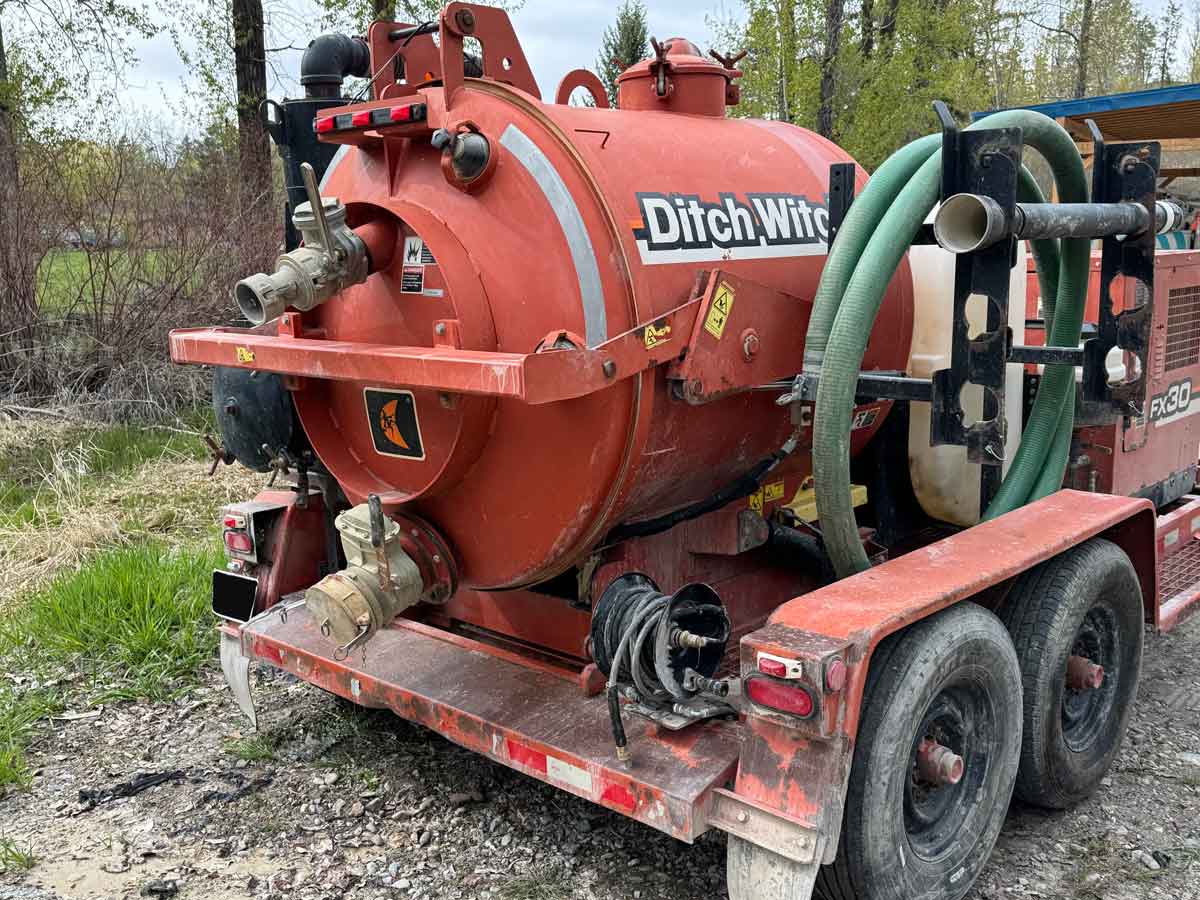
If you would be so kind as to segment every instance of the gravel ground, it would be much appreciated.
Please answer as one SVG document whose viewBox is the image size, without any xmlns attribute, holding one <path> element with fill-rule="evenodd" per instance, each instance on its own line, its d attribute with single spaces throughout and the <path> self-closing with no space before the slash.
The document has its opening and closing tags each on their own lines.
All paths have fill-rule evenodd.
<svg viewBox="0 0 1200 900">
<path fill-rule="evenodd" d="M 174 703 L 110 706 L 93 718 L 55 722 L 32 750 L 40 770 L 30 791 L 0 799 L 0 822 L 7 837 L 32 848 L 39 861 L 30 872 L 0 876 L 0 900 L 177 896 L 183 898 L 443 898 L 708 900 L 724 896 L 724 838 L 711 832 L 693 848 L 489 762 L 387 713 L 361 711 L 287 676 L 260 669 L 257 690 L 262 717 L 259 735 L 248 735 L 216 671 L 203 687 Z M 1200 616 L 1168 636 L 1149 636 L 1142 692 L 1125 749 L 1101 792 L 1073 811 L 1055 814 L 1014 807 L 996 852 L 972 896 L 976 900 L 1023 897 L 1123 900 L 1130 898 L 1200 899 L 1200 622 Z M 80 792 L 104 790 L 147 771 L 179 774 L 133 797 L 80 802 Z"/>
</svg>

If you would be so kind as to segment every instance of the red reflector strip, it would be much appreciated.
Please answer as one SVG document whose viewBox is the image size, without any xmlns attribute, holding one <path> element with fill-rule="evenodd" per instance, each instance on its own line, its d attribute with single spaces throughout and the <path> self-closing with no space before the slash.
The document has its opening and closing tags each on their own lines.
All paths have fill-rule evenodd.
<svg viewBox="0 0 1200 900">
<path fill-rule="evenodd" d="M 547 770 L 547 759 L 546 754 L 535 751 L 511 739 L 506 739 L 506 746 L 510 760 L 526 768 L 545 774 Z"/>
<path fill-rule="evenodd" d="M 614 783 L 606 786 L 601 795 L 601 802 L 630 813 L 634 811 L 637 805 L 635 796 L 625 787 Z"/>
<path fill-rule="evenodd" d="M 795 683 L 784 683 L 761 677 L 749 677 L 744 684 L 745 693 L 754 703 L 801 718 L 808 718 L 813 714 L 815 706 L 811 695 L 805 687 Z"/>
<path fill-rule="evenodd" d="M 390 111 L 390 117 L 391 121 L 411 121 L 413 117 L 412 114 L 412 106 L 406 105 L 407 106 L 393 107 Z"/>
<path fill-rule="evenodd" d="M 585 768 L 562 759 L 535 750 L 511 739 L 506 739 L 505 743 L 509 758 L 513 762 L 528 770 L 546 775 L 547 781 L 572 788 L 589 799 L 594 798 L 593 780 L 589 771 Z"/>
<path fill-rule="evenodd" d="M 840 659 L 834 659 L 827 665 L 825 677 L 827 690 L 834 693 L 840 692 L 845 685 L 847 676 L 847 667 L 844 661 Z"/>
<path fill-rule="evenodd" d="M 352 113 L 351 124 L 355 127 L 363 127 L 371 124 L 371 112 L 367 110 Z"/>
<path fill-rule="evenodd" d="M 335 126 L 335 117 L 331 116 L 319 117 L 315 119 L 314 124 L 315 132 L 319 134 L 328 132 L 333 130 Z"/>
<path fill-rule="evenodd" d="M 230 550 L 235 552 L 250 553 L 253 549 L 253 543 L 248 533 L 244 531 L 226 530 L 224 533 L 224 542 L 226 547 Z"/>
</svg>

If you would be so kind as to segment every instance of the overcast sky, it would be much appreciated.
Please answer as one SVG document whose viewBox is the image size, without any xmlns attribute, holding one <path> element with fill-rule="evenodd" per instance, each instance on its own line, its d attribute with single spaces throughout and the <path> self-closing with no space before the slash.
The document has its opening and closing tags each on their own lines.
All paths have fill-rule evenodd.
<svg viewBox="0 0 1200 900">
<path fill-rule="evenodd" d="M 617 3 L 613 0 L 528 0 L 513 16 L 516 32 L 527 56 L 544 98 L 551 99 L 562 75 L 580 66 L 594 69 L 603 30 L 613 22 Z M 187 105 L 183 102 L 185 86 L 192 82 L 168 34 L 161 34 L 151 40 L 138 42 L 134 48 L 140 62 L 126 77 L 127 88 L 123 92 L 129 111 L 172 119 Z M 650 33 L 660 38 L 679 36 L 690 38 L 707 51 L 712 34 L 707 19 L 739 14 L 743 5 L 737 0 L 648 0 Z M 288 0 L 291 8 L 287 27 L 271 26 L 276 40 L 291 42 L 300 48 L 322 31 L 317 12 L 308 0 Z M 300 56 L 298 49 L 273 55 L 271 97 L 301 95 L 297 80 Z"/>
</svg>

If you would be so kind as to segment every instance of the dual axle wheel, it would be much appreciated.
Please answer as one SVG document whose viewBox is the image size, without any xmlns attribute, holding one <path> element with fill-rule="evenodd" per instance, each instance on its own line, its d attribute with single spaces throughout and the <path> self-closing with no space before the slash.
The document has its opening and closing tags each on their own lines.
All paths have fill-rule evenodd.
<svg viewBox="0 0 1200 900">
<path fill-rule="evenodd" d="M 1012 796 L 1043 807 L 1066 808 L 1094 791 L 1118 751 L 1137 684 L 1142 648 L 1142 598 L 1136 573 L 1122 550 L 1105 540 L 1093 539 L 1021 575 L 997 615 L 973 603 L 959 604 L 885 639 L 874 652 L 866 685 L 837 858 L 818 872 L 790 872 L 779 856 L 730 838 L 730 897 L 782 896 L 759 887 L 812 884 L 822 900 L 960 900 L 969 890 L 992 852 Z"/>
</svg>

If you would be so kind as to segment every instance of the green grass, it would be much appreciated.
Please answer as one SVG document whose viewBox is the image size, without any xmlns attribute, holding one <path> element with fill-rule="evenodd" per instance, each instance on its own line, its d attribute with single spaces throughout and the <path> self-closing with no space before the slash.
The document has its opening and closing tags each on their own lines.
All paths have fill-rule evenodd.
<svg viewBox="0 0 1200 900">
<path fill-rule="evenodd" d="M 197 435 L 151 426 L 77 426 L 36 429 L 33 438 L 0 449 L 0 531 L 25 538 L 45 532 L 44 552 L 55 554 L 62 532 L 74 532 L 73 516 L 88 520 L 77 524 L 120 518 L 125 541 L 113 549 L 95 551 L 42 585 L 25 590 L 0 619 L 0 788 L 28 786 L 31 775 L 25 754 L 39 721 L 69 702 L 73 706 L 109 701 L 170 699 L 196 682 L 201 666 L 213 656 L 217 638 L 209 610 L 211 570 L 224 564 L 223 550 L 212 535 L 208 508 L 195 523 L 181 503 L 190 497 L 188 484 L 126 486 L 143 464 L 163 457 L 196 461 L 207 454 Z M 203 409 L 184 418 L 177 427 L 202 432 L 212 416 Z M 70 697 L 42 690 L 22 690 L 22 684 L 71 683 Z M 137 532 L 149 528 L 169 532 L 169 539 L 184 549 L 173 549 L 156 536 Z M 6 679 L 2 673 L 21 673 L 25 680 Z"/>
<path fill-rule="evenodd" d="M 0 478 L 15 484 L 35 485 L 58 465 L 86 465 L 86 474 L 101 476 L 125 474 L 147 461 L 169 454 L 198 459 L 206 455 L 205 445 L 199 436 L 150 426 L 114 425 L 100 428 L 83 426 L 65 429 L 31 446 L 12 448 L 0 460 Z M 201 414 L 192 415 L 196 422 L 187 421 L 186 425 L 201 425 Z M 80 461 L 68 457 L 83 457 Z"/>
<path fill-rule="evenodd" d="M 231 741 L 226 746 L 226 750 L 237 758 L 252 762 L 274 761 L 276 757 L 275 752 L 285 738 L 285 734 L 272 732 L 264 732 L 249 737 L 245 737 Z"/>
<path fill-rule="evenodd" d="M 81 301 L 87 303 L 94 295 L 113 290 L 114 284 L 121 285 L 136 277 L 168 276 L 171 264 L 166 255 L 159 250 L 132 251 L 126 248 L 79 250 L 63 248 L 49 251 L 40 262 L 37 275 L 38 302 L 41 309 L 52 312 L 66 313 Z"/>
<path fill-rule="evenodd" d="M 23 658 L 82 669 L 92 677 L 93 700 L 168 699 L 194 682 L 201 663 L 212 656 L 217 638 L 208 612 L 211 570 L 224 562 L 222 553 L 215 545 L 195 552 L 173 552 L 158 543 L 148 542 L 100 552 L 76 571 L 60 575 L 0 623 L 0 657 L 20 651 Z"/>
<path fill-rule="evenodd" d="M 60 249 L 49 251 L 38 266 L 38 304 L 43 310 L 64 311 L 74 303 L 89 279 L 88 254 L 81 250 Z"/>
<path fill-rule="evenodd" d="M 174 697 L 197 681 L 202 665 L 213 656 L 217 637 L 209 610 L 211 570 L 223 563 L 223 554 L 215 544 L 192 552 L 175 552 L 159 544 L 148 542 L 97 553 L 78 570 L 60 575 L 0 621 L 0 671 L 34 668 L 37 673 L 66 669 L 84 673 L 82 702 L 105 702 L 125 700 L 162 700 Z M 28 787 L 31 775 L 25 753 L 37 722 L 63 708 L 63 697 L 46 690 L 21 692 L 0 685 L 0 786 Z"/>
<path fill-rule="evenodd" d="M 504 900 L 568 900 L 572 895 L 570 883 L 562 871 L 557 869 L 550 869 L 517 877 L 499 885 L 498 896 Z"/>
<path fill-rule="evenodd" d="M 100 428 L 83 426 L 56 431 L 33 444 L 9 448 L 0 458 L 0 526 L 20 528 L 39 519 L 39 500 L 45 494 L 73 484 L 83 489 L 98 479 L 117 478 L 130 473 L 146 462 L 166 455 L 189 459 L 203 459 L 208 453 L 200 436 L 162 428 L 142 426 L 117 425 Z M 189 415 L 183 424 L 185 428 L 204 431 L 208 421 L 203 410 Z"/>
<path fill-rule="evenodd" d="M 49 691 L 31 691 L 20 694 L 8 687 L 0 687 L 0 790 L 8 786 L 26 787 L 30 783 L 31 775 L 25 757 L 25 750 L 37 721 L 60 710 L 62 705 L 56 694 Z M 0 844 L 0 865 L 2 865 L 3 850 Z"/>
<path fill-rule="evenodd" d="M 33 853 L 31 847 L 22 848 L 8 838 L 0 838 L 0 874 L 5 874 L 16 871 L 26 871 L 36 866 L 37 859 Z"/>
</svg>

